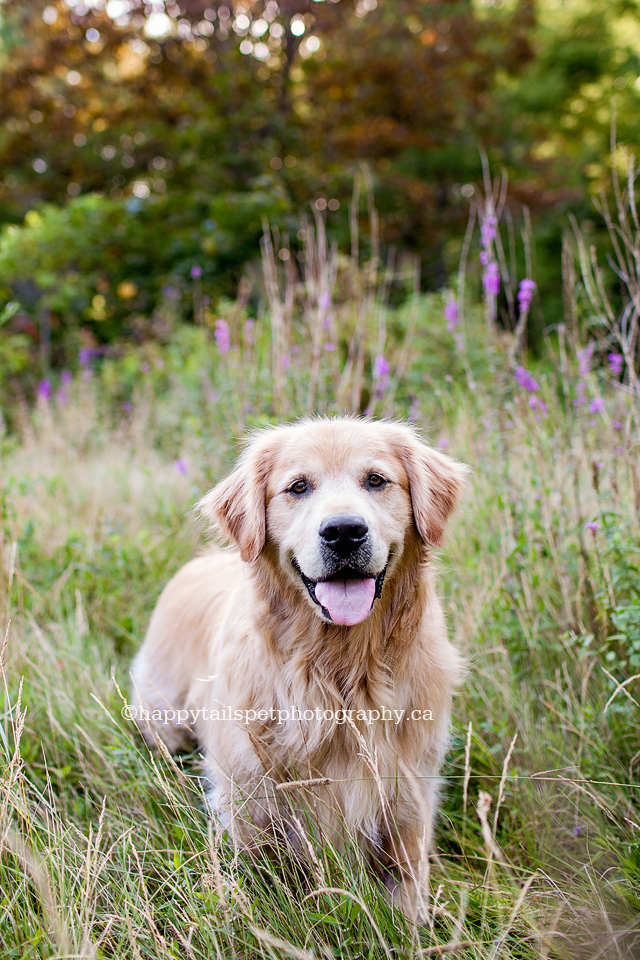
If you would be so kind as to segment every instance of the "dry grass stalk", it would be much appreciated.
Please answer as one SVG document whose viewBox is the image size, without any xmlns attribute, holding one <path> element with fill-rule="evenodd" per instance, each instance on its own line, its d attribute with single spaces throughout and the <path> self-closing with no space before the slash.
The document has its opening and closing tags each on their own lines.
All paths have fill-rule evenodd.
<svg viewBox="0 0 640 960">
<path fill-rule="evenodd" d="M 293 960 L 317 960 L 316 955 L 309 951 L 299 949 L 292 944 L 265 931 L 251 924 L 250 929 L 253 935 L 259 940 L 267 945 L 283 952 L 285 956 L 293 958 Z"/>
<path fill-rule="evenodd" d="M 31 848 L 16 832 L 11 826 L 7 826 L 4 831 L 0 843 L 0 854 L 4 846 L 24 865 L 31 878 L 43 909 L 49 930 L 60 955 L 68 955 L 72 954 L 80 960 L 89 960 L 94 954 L 79 955 L 72 950 L 71 942 L 64 919 L 65 908 L 56 902 L 52 890 L 49 875 L 44 862 L 36 856 Z"/>
<path fill-rule="evenodd" d="M 504 800 L 504 790 L 508 774 L 509 765 L 518 736 L 517 732 L 511 741 L 503 766 L 502 774 L 499 786 L 498 798 L 496 804 L 493 826 L 493 835 L 495 836 L 497 829 L 500 808 Z"/>
<path fill-rule="evenodd" d="M 469 721 L 467 729 L 467 735 L 465 745 L 465 761 L 463 787 L 463 814 L 466 814 L 468 798 L 468 790 L 471 773 L 471 745 L 473 726 L 472 721 Z"/>
<path fill-rule="evenodd" d="M 477 942 L 468 940 L 456 941 L 448 944 L 435 946 L 419 950 L 416 956 L 423 957 L 439 957 L 444 956 L 464 950 L 480 946 Z"/>
<path fill-rule="evenodd" d="M 319 777 L 306 780 L 289 781 L 276 784 L 275 789 L 280 792 L 298 789 L 310 788 L 316 786 L 329 784 L 333 782 L 332 778 L 324 777 Z"/>
<path fill-rule="evenodd" d="M 293 820 L 302 839 L 308 853 L 316 883 L 320 887 L 327 887 L 327 882 L 323 868 L 314 850 L 310 840 L 299 817 L 293 814 Z"/>
<path fill-rule="evenodd" d="M 511 912 L 506 926 L 494 943 L 488 956 L 487 960 L 494 960 L 499 954 L 512 928 L 516 918 L 534 881 L 537 877 L 537 873 L 533 873 L 524 884 Z"/>
<path fill-rule="evenodd" d="M 273 411 L 275 416 L 286 416 L 285 377 L 284 357 L 286 353 L 285 337 L 286 333 L 285 320 L 285 304 L 282 299 L 278 281 L 278 272 L 270 226 L 264 220 L 263 225 L 263 238 L 261 243 L 263 272 L 266 292 L 269 305 L 272 342 L 272 375 L 274 392 Z"/>
</svg>

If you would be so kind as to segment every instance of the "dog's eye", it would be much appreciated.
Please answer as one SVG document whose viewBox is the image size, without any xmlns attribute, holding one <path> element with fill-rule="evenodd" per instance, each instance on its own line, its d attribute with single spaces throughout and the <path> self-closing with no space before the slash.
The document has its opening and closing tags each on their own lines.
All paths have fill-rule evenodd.
<svg viewBox="0 0 640 960">
<path fill-rule="evenodd" d="M 288 489 L 288 492 L 296 495 L 300 495 L 306 493 L 309 488 L 307 481 L 303 479 L 299 479 L 292 484 Z"/>
<path fill-rule="evenodd" d="M 372 473 L 367 476 L 366 486 L 374 488 L 380 488 L 386 485 L 387 481 L 383 476 L 377 473 Z"/>
</svg>

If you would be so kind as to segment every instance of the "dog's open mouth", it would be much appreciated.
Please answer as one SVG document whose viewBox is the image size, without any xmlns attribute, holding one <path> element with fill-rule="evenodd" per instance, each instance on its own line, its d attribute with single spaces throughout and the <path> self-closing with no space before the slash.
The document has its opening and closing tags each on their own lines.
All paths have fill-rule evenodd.
<svg viewBox="0 0 640 960">
<path fill-rule="evenodd" d="M 337 624 L 350 626 L 362 622 L 370 614 L 374 601 L 380 596 L 387 567 L 387 564 L 375 578 L 349 568 L 345 567 L 323 580 L 314 581 L 304 574 L 294 558 L 293 563 L 307 589 L 312 600 L 321 607 L 322 612 L 325 617 Z"/>
</svg>

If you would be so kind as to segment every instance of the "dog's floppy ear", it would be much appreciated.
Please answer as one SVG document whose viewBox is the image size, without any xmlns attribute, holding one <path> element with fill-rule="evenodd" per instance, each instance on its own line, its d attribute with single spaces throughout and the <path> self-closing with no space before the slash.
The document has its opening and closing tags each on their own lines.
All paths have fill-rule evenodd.
<svg viewBox="0 0 640 960">
<path fill-rule="evenodd" d="M 409 481 L 414 518 L 418 532 L 423 540 L 436 548 L 442 545 L 446 523 L 458 500 L 468 468 L 444 454 L 423 444 L 412 431 L 403 429 L 400 452 Z"/>
<path fill-rule="evenodd" d="M 199 513 L 210 520 L 226 538 L 238 547 L 243 561 L 250 562 L 255 561 L 264 547 L 266 534 L 266 491 L 269 455 L 264 446 L 255 441 L 249 447 L 231 474 L 205 495 L 198 505 Z"/>
</svg>

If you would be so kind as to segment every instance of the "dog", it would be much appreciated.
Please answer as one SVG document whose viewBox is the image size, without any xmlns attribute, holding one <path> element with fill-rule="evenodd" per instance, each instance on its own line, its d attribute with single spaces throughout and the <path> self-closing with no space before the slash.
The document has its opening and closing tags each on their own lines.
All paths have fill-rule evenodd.
<svg viewBox="0 0 640 960">
<path fill-rule="evenodd" d="M 262 430 L 253 436 L 232 473 L 205 496 L 199 510 L 234 547 L 213 549 L 185 565 L 163 590 L 132 668 L 132 700 L 142 733 L 151 745 L 157 735 L 174 751 L 198 741 L 211 786 L 207 797 L 220 822 L 237 842 L 250 849 L 282 827 L 304 848 L 303 825 L 293 812 L 292 793 L 311 800 L 321 837 L 343 850 L 345 824 L 382 878 L 394 903 L 409 917 L 419 918 L 425 891 L 425 866 L 438 794 L 438 772 L 447 746 L 452 693 L 461 676 L 462 660 L 448 640 L 442 607 L 437 595 L 434 550 L 442 545 L 445 525 L 459 498 L 466 467 L 423 443 L 411 426 L 346 417 L 308 420 Z"/>
</svg>

